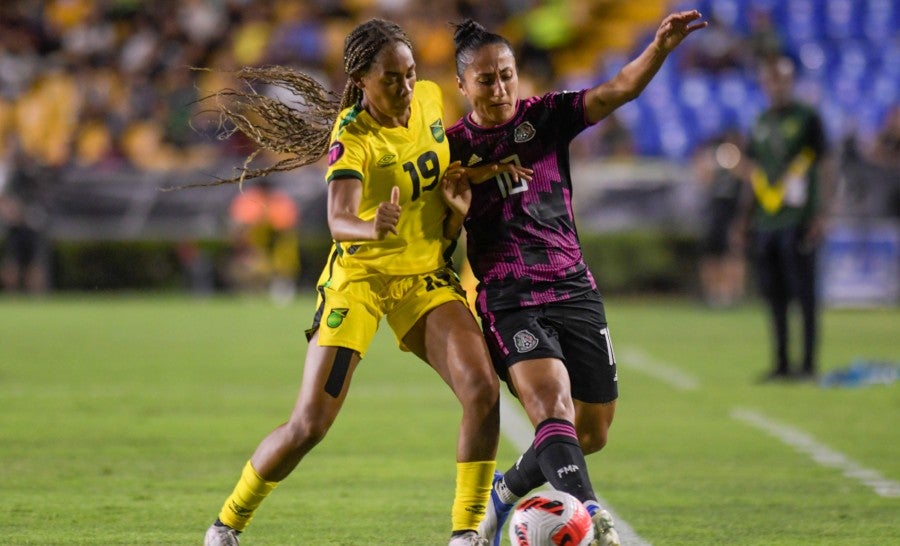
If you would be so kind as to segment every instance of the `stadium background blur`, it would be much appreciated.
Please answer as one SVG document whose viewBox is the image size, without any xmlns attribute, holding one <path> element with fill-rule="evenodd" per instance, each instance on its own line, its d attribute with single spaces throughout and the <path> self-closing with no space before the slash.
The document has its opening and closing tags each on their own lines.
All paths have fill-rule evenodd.
<svg viewBox="0 0 900 546">
<path fill-rule="evenodd" d="M 609 78 L 647 42 L 666 12 L 696 7 L 712 24 L 679 47 L 643 95 L 577 139 L 572 148 L 578 212 L 587 260 L 594 263 L 605 291 L 697 293 L 698 244 L 705 205 L 701 162 L 728 131 L 746 132 L 765 102 L 753 73 L 759 57 L 783 52 L 798 62 L 798 96 L 819 108 L 840 170 L 831 232 L 822 257 L 823 290 L 831 304 L 898 304 L 900 290 L 900 0 L 707 0 L 687 1 L 370 0 L 193 0 L 142 2 L 135 0 L 5 0 L 0 7 L 0 196 L 20 206 L 19 220 L 34 228 L 46 245 L 41 260 L 51 290 L 190 289 L 200 293 L 235 289 L 226 264 L 231 251 L 229 205 L 241 191 L 235 185 L 168 191 L 164 188 L 233 176 L 252 148 L 238 135 L 222 140 L 219 119 L 200 98 L 220 89 L 239 86 L 227 72 L 245 65 L 283 64 L 307 71 L 339 92 L 345 80 L 341 60 L 343 37 L 356 23 L 374 16 L 395 20 L 412 36 L 420 77 L 437 81 L 445 90 L 447 124 L 465 111 L 456 87 L 450 23 L 470 16 L 511 38 L 519 55 L 523 95 L 584 87 Z M 272 184 L 291 196 L 297 205 L 300 263 L 296 281 L 301 285 L 313 283 L 328 248 L 323 165 L 272 176 Z M 0 216 L 0 244 L 8 245 L 12 215 Z"/>
</svg>

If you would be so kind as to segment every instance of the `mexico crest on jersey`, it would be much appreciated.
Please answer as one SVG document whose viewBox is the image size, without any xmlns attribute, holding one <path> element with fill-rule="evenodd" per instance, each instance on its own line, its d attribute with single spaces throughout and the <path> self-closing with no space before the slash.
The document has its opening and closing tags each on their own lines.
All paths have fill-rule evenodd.
<svg viewBox="0 0 900 546">
<path fill-rule="evenodd" d="M 514 141 L 517 143 L 523 143 L 531 140 L 536 134 L 536 130 L 531 123 L 526 121 L 515 128 L 514 133 Z"/>
<path fill-rule="evenodd" d="M 445 136 L 444 129 L 442 124 L 442 120 L 439 118 L 433 122 L 430 126 L 431 133 L 434 139 L 438 143 L 443 143 Z"/>
</svg>

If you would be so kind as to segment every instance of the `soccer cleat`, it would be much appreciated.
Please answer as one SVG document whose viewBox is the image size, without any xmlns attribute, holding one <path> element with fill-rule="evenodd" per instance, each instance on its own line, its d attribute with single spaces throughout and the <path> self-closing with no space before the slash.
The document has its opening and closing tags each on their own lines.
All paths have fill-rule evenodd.
<svg viewBox="0 0 900 546">
<path fill-rule="evenodd" d="M 599 509 L 592 516 L 592 520 L 594 525 L 595 539 L 590 546 L 620 546 L 620 542 L 618 534 L 614 527 L 613 519 L 607 510 Z"/>
<path fill-rule="evenodd" d="M 500 499 L 496 489 L 498 482 L 503 478 L 503 474 L 499 471 L 495 471 L 491 491 L 489 503 L 484 518 L 480 524 L 478 530 L 478 534 L 487 540 L 486 544 L 493 546 L 499 546 L 502 534 L 501 530 L 514 504 L 509 504 L 505 503 Z"/>
<path fill-rule="evenodd" d="M 215 523 L 208 528 L 204 540 L 204 546 L 239 546 L 239 537 L 240 532 L 222 523 L 217 519 Z"/>
<path fill-rule="evenodd" d="M 447 546 L 490 546 L 487 540 L 474 531 L 469 531 L 464 533 L 452 536 Z"/>
</svg>

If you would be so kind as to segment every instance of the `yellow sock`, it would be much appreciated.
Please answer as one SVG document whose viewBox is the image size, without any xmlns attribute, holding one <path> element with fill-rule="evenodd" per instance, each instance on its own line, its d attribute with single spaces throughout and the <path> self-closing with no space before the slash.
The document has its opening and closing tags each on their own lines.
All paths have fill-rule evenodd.
<svg viewBox="0 0 900 546">
<path fill-rule="evenodd" d="M 452 532 L 476 530 L 484 515 L 489 500 L 494 471 L 496 466 L 495 461 L 475 461 L 473 462 L 458 462 L 455 495 L 452 511 Z"/>
<path fill-rule="evenodd" d="M 252 518 L 255 511 L 268 494 L 274 489 L 278 482 L 269 482 L 262 479 L 253 468 L 249 460 L 244 467 L 240 478 L 232 493 L 226 500 L 219 514 L 219 520 L 233 529 L 243 531 Z"/>
</svg>

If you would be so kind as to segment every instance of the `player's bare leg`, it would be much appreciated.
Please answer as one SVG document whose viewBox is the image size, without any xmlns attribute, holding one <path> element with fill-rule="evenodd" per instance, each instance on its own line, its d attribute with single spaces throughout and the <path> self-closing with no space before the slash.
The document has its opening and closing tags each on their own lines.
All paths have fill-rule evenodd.
<svg viewBox="0 0 900 546">
<path fill-rule="evenodd" d="M 433 309 L 416 323 L 404 338 L 404 343 L 419 357 L 429 363 L 451 388 L 462 406 L 463 414 L 459 431 L 457 450 L 457 486 L 452 515 L 452 530 L 451 545 L 485 544 L 474 532 L 483 516 L 482 512 L 487 502 L 494 470 L 497 446 L 499 441 L 499 380 L 490 365 L 489 355 L 481 333 L 468 308 L 460 302 L 450 302 Z"/>
<path fill-rule="evenodd" d="M 335 420 L 346 398 L 351 378 L 360 360 L 359 354 L 344 348 L 318 346 L 316 334 L 310 341 L 306 359 L 301 387 L 289 421 L 276 428 L 258 446 L 250 461 L 261 477 L 269 481 L 280 481 L 287 477 L 307 453 L 323 439 Z M 338 371 L 340 386 L 335 397 L 327 391 L 326 385 L 333 376 L 333 369 L 345 366 L 345 371 Z"/>
<path fill-rule="evenodd" d="M 583 502 L 592 516 L 599 544 L 617 544 L 618 539 L 609 513 L 600 507 L 591 485 L 584 459 L 584 454 L 601 449 L 605 443 L 616 404 L 586 404 L 573 401 L 571 395 L 570 378 L 563 362 L 553 357 L 518 362 L 509 368 L 510 379 L 529 418 L 536 428 L 535 444 L 525 453 L 515 467 L 516 471 L 494 488 L 505 507 L 511 507 L 515 498 L 547 479 L 557 489 L 571 493 Z M 553 469 L 572 467 L 580 469 L 562 479 Z M 498 513 L 498 530 L 507 515 Z M 499 544 L 499 534 L 495 530 L 494 543 Z M 499 491 L 506 486 L 507 491 Z M 584 450 L 585 444 L 590 451 Z"/>
<path fill-rule="evenodd" d="M 574 400 L 575 412 L 575 424 L 582 450 L 585 455 L 599 451 L 607 444 L 609 431 L 614 417 L 616 406 L 616 400 L 605 404 L 587 403 Z"/>
<path fill-rule="evenodd" d="M 346 398 L 351 377 L 360 360 L 358 353 L 344 348 L 318 346 L 316 333 L 310 341 L 304 368 L 303 378 L 297 399 L 289 420 L 275 429 L 263 439 L 244 468 L 240 480 L 224 504 L 215 523 L 207 531 L 205 542 L 207 546 L 234 546 L 238 544 L 238 534 L 246 528 L 258 507 L 279 482 L 288 476 L 307 453 L 322 440 L 336 418 Z"/>
</svg>

